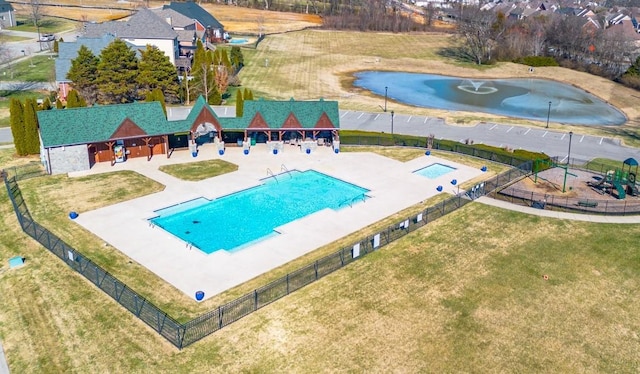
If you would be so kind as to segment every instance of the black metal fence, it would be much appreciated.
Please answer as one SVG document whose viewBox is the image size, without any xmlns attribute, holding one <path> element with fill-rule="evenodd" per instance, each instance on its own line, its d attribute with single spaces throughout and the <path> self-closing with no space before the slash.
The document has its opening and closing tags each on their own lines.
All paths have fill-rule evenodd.
<svg viewBox="0 0 640 374">
<path fill-rule="evenodd" d="M 275 281 L 208 312 L 184 324 L 181 324 L 116 278 L 33 220 L 29 212 L 18 185 L 18 175 L 29 175 L 14 169 L 3 173 L 6 187 L 21 227 L 28 234 L 72 268 L 81 274 L 174 345 L 181 349 L 265 306 L 311 283 L 441 217 L 458 209 L 475 199 L 531 172 L 531 162 L 526 162 L 517 167 L 479 184 L 425 210 L 418 214 L 404 219 L 371 236 L 320 259 Z"/>
<path fill-rule="evenodd" d="M 564 211 L 580 213 L 611 215 L 635 215 L 640 214 L 640 200 L 634 199 L 615 200 L 602 198 L 592 198 L 561 196 L 517 188 L 512 186 L 506 186 L 501 189 L 497 189 L 489 194 L 493 198 L 503 200 L 515 204 L 543 209 Z M 565 164 L 561 164 L 561 167 L 567 166 L 571 170 L 576 170 L 605 175 L 608 171 L 623 167 L 622 162 L 617 166 L 596 161 L 572 159 Z M 553 158 L 550 164 L 558 164 L 557 158 Z"/>
</svg>

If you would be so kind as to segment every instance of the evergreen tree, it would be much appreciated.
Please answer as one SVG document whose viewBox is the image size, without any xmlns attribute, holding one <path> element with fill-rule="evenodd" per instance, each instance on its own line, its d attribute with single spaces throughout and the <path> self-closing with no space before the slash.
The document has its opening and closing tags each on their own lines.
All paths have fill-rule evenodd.
<svg viewBox="0 0 640 374">
<path fill-rule="evenodd" d="M 146 97 L 149 93 L 157 88 L 163 91 L 163 97 L 172 102 L 177 102 L 179 86 L 178 81 L 178 77 L 175 66 L 172 65 L 168 57 L 164 53 L 154 46 L 147 45 L 146 49 L 141 52 L 141 58 L 139 64 L 139 73 L 137 77 L 138 88 L 140 97 Z"/>
<path fill-rule="evenodd" d="M 85 101 L 81 98 L 76 90 L 70 90 L 67 96 L 67 103 L 66 108 L 86 107 L 87 105 Z"/>
<path fill-rule="evenodd" d="M 254 100 L 253 92 L 250 90 L 246 88 L 245 87 L 244 99 L 245 101 L 250 100 Z"/>
<path fill-rule="evenodd" d="M 147 102 L 157 101 L 161 103 L 162 108 L 166 118 L 167 112 L 166 108 L 165 99 L 164 95 L 161 89 L 157 88 L 156 88 L 148 94 L 147 95 L 145 99 L 146 103 Z"/>
<path fill-rule="evenodd" d="M 54 53 L 58 53 L 59 51 L 59 42 L 58 40 L 54 40 L 53 45 L 53 49 Z"/>
<path fill-rule="evenodd" d="M 239 88 L 236 92 L 236 117 L 242 117 L 243 115 L 244 102 L 242 94 L 242 92 Z"/>
<path fill-rule="evenodd" d="M 230 58 L 234 73 L 238 73 L 240 69 L 244 66 L 244 58 L 240 47 L 234 45 L 231 49 Z"/>
<path fill-rule="evenodd" d="M 48 110 L 52 109 L 52 105 L 50 100 L 49 97 L 46 97 L 43 102 L 42 106 L 42 110 Z"/>
<path fill-rule="evenodd" d="M 24 116 L 24 108 L 22 104 L 19 100 L 15 98 L 11 98 L 10 105 L 10 122 L 12 134 L 14 140 L 14 144 L 16 151 L 17 155 L 23 156 L 27 154 L 25 148 L 26 141 L 25 139 Z"/>
<path fill-rule="evenodd" d="M 202 43 L 198 38 L 196 45 L 196 50 L 195 50 L 192 62 L 192 72 L 193 72 L 205 62 L 206 58 L 206 52 Z"/>
<path fill-rule="evenodd" d="M 71 86 L 83 97 L 90 103 L 92 104 L 97 100 L 98 94 L 98 89 L 96 85 L 96 81 L 98 74 L 98 66 L 99 60 L 86 46 L 82 45 L 78 51 L 78 56 L 71 61 L 71 66 L 67 74 L 66 78 L 72 81 Z"/>
<path fill-rule="evenodd" d="M 40 146 L 38 133 L 37 107 L 36 99 L 31 98 L 25 99 L 24 110 L 24 150 L 25 154 L 38 154 L 40 151 Z"/>
<path fill-rule="evenodd" d="M 98 88 L 98 101 L 105 104 L 133 102 L 137 98 L 136 91 L 136 77 L 138 73 L 138 61 L 135 53 L 122 39 L 116 39 L 100 53 L 97 71 L 96 83 Z"/>
<path fill-rule="evenodd" d="M 56 109 L 63 109 L 64 107 L 64 106 L 60 99 L 57 99 L 56 102 Z"/>
<path fill-rule="evenodd" d="M 222 101 L 222 97 L 220 93 L 215 86 L 214 86 L 209 97 L 208 101 L 207 101 L 209 105 L 221 105 Z"/>
</svg>

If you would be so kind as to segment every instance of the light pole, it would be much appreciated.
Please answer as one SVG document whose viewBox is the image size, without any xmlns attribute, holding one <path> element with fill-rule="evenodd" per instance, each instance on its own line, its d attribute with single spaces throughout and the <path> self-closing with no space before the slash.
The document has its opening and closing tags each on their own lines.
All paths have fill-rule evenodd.
<svg viewBox="0 0 640 374">
<path fill-rule="evenodd" d="M 547 115 L 546 128 L 550 127 L 549 126 L 550 113 L 551 107 L 552 102 L 550 100 L 548 103 L 548 111 Z"/>
<path fill-rule="evenodd" d="M 385 97 L 384 108 L 384 112 L 387 112 L 387 96 L 388 88 L 389 87 L 385 86 Z"/>
<path fill-rule="evenodd" d="M 391 114 L 391 134 L 393 138 L 394 132 L 394 112 L 392 109 Z"/>
<path fill-rule="evenodd" d="M 564 193 L 566 190 L 566 185 L 567 175 L 569 174 L 568 170 L 570 163 L 570 157 L 572 138 L 573 133 L 571 130 L 569 133 L 569 143 L 567 159 L 567 163 L 565 167 L 565 170 L 564 179 L 562 192 Z M 572 174 L 572 175 L 576 176 L 573 174 Z"/>
<path fill-rule="evenodd" d="M 570 162 L 570 155 L 571 149 L 572 137 L 573 133 L 571 130 L 569 133 L 569 144 L 568 151 L 567 162 L 567 166 L 569 166 Z"/>
</svg>

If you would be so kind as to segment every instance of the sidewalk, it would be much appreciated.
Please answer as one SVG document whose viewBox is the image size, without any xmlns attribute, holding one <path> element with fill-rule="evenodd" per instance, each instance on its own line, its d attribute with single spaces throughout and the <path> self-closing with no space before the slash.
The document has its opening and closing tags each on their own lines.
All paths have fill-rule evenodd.
<svg viewBox="0 0 640 374">
<path fill-rule="evenodd" d="M 8 374 L 10 373 L 3 350 L 1 340 L 0 342 L 0 374 Z"/>
<path fill-rule="evenodd" d="M 571 213 L 539 209 L 518 205 L 484 196 L 474 200 L 480 203 L 504 209 L 545 217 L 561 219 L 599 223 L 635 224 L 640 223 L 640 215 L 632 216 L 617 216 L 595 215 Z"/>
</svg>

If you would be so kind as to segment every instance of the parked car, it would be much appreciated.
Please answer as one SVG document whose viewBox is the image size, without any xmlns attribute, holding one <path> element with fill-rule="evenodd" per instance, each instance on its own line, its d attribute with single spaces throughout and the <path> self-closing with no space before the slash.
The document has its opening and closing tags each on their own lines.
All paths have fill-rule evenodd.
<svg viewBox="0 0 640 374">
<path fill-rule="evenodd" d="M 40 37 L 40 42 L 48 42 L 53 41 L 57 38 L 52 34 L 42 34 Z"/>
</svg>

